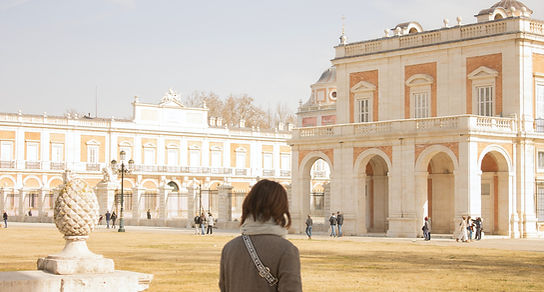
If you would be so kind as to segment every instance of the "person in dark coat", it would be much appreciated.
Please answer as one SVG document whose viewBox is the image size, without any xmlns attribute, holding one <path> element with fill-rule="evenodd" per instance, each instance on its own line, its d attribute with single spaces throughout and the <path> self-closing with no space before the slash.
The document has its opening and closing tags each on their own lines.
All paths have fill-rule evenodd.
<svg viewBox="0 0 544 292">
<path fill-rule="evenodd" d="M 149 208 L 147 211 L 147 218 L 148 220 L 151 219 L 151 213 Z"/>
<path fill-rule="evenodd" d="M 4 210 L 3 214 L 3 218 L 5 226 L 5 228 L 7 228 L 7 224 L 8 216 L 7 212 Z"/>
<path fill-rule="evenodd" d="M 111 215 L 112 224 L 112 228 L 115 228 L 115 224 L 117 217 L 117 215 L 114 210 Z"/>
<path fill-rule="evenodd" d="M 337 221 L 338 233 L 338 237 L 341 237 L 342 235 L 342 229 L 343 221 L 344 219 L 343 214 L 340 213 L 340 211 L 338 211 L 336 217 Z"/>
<path fill-rule="evenodd" d="M 337 236 L 335 230 L 337 222 L 337 217 L 336 219 L 335 213 L 332 213 L 332 214 L 329 219 L 330 226 L 331 230 L 330 236 L 332 237 L 336 237 Z"/>
<path fill-rule="evenodd" d="M 110 226 L 111 215 L 109 211 L 109 210 L 108 210 L 105 215 L 106 219 L 107 227 L 109 230 Z"/>
<path fill-rule="evenodd" d="M 312 234 L 313 222 L 313 221 L 310 215 L 308 215 L 306 222 L 306 233 L 309 239 L 311 239 Z"/>
</svg>

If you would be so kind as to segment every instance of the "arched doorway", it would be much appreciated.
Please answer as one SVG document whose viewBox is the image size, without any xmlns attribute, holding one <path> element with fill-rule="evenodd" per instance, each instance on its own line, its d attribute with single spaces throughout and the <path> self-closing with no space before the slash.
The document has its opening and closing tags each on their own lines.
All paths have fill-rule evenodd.
<svg viewBox="0 0 544 292">
<path fill-rule="evenodd" d="M 322 159 L 317 159 L 312 165 L 310 169 L 310 183 L 309 204 L 309 214 L 313 217 L 315 222 L 324 222 L 328 215 L 330 207 L 330 167 L 326 161 Z"/>
<path fill-rule="evenodd" d="M 455 228 L 454 223 L 454 173 L 454 166 L 450 157 L 445 152 L 441 152 L 434 155 L 429 162 L 427 166 L 427 184 L 426 201 L 424 204 L 424 216 L 431 218 L 432 233 L 450 234 L 454 232 Z"/>
<path fill-rule="evenodd" d="M 488 234 L 493 234 L 508 235 L 509 225 L 509 170 L 508 163 L 503 154 L 497 151 L 490 151 L 485 154 L 481 160 L 480 168 L 482 172 L 481 179 L 481 215 L 484 232 Z"/>
<path fill-rule="evenodd" d="M 365 200 L 365 212 L 366 231 L 374 233 L 386 233 L 388 229 L 388 223 L 387 219 L 389 215 L 388 206 L 388 179 L 387 175 L 388 171 L 387 164 L 382 157 L 375 155 L 369 161 L 364 168 L 365 180 L 364 196 Z"/>
</svg>

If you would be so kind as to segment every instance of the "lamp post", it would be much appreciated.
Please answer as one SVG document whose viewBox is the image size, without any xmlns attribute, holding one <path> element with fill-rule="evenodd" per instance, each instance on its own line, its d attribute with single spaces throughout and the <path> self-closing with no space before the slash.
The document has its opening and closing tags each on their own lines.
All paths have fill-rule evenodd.
<svg viewBox="0 0 544 292">
<path fill-rule="evenodd" d="M 121 174 L 121 199 L 120 203 L 121 205 L 119 223 L 119 227 L 118 232 L 125 232 L 124 223 L 124 175 L 132 173 L 134 169 L 134 162 L 131 158 L 128 162 L 128 165 L 126 165 L 126 155 L 125 151 L 121 150 L 120 153 L 120 166 L 115 159 L 111 161 L 111 167 L 112 171 L 116 174 Z"/>
</svg>

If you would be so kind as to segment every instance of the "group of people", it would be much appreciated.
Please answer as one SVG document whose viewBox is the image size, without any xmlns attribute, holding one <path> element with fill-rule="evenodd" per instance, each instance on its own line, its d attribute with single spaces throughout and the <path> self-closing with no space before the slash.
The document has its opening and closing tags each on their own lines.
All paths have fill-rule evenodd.
<svg viewBox="0 0 544 292">
<path fill-rule="evenodd" d="M 99 216 L 98 225 L 101 225 L 104 218 L 105 216 L 107 228 L 109 229 L 110 227 L 110 220 L 112 223 L 111 228 L 115 228 L 117 217 L 117 215 L 114 210 L 111 214 L 108 209 L 108 211 L 103 215 L 101 215 Z"/>
<path fill-rule="evenodd" d="M 334 213 L 329 217 L 329 221 L 331 230 L 330 236 L 333 237 L 341 237 L 342 235 L 342 227 L 344 219 L 343 214 L 341 214 L 339 210 L 336 214 Z"/>
<path fill-rule="evenodd" d="M 462 242 L 471 242 L 473 239 L 473 234 L 475 235 L 474 238 L 476 240 L 481 240 L 483 231 L 483 220 L 480 216 L 473 220 L 470 216 L 462 216 L 462 219 L 459 225 L 456 238 L 457 242 L 461 241 Z"/>
<path fill-rule="evenodd" d="M 207 217 L 204 212 L 199 215 L 197 213 L 195 217 L 194 216 L 194 220 L 195 234 L 198 235 L 213 234 L 213 229 L 215 224 L 215 220 L 211 212 L 208 212 L 208 213 Z"/>
</svg>

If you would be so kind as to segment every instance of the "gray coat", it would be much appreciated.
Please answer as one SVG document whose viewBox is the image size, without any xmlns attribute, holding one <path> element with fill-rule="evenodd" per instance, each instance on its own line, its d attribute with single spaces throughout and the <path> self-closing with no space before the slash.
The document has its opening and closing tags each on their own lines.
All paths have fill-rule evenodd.
<svg viewBox="0 0 544 292">
<path fill-rule="evenodd" d="M 264 234 L 262 235 L 251 235 L 250 237 L 259 257 L 264 265 L 270 268 L 271 274 L 275 276 L 279 281 L 276 287 L 271 287 L 265 279 L 260 277 L 256 268 L 248 252 L 241 236 L 233 239 L 224 246 L 221 257 L 219 287 L 222 292 L 285 291 L 302 291 L 299 251 L 291 242 L 277 235 L 272 235 Z"/>
</svg>

